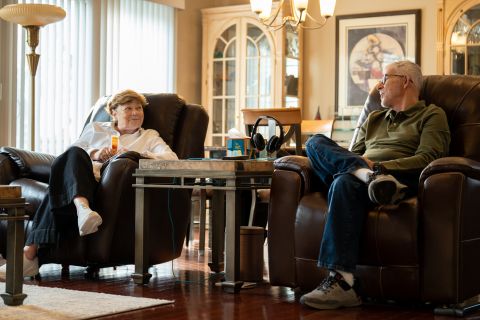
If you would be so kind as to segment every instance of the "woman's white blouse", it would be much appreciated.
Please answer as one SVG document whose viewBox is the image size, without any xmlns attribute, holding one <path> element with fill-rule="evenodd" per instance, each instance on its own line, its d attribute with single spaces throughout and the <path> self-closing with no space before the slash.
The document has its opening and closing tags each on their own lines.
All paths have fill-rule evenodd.
<svg viewBox="0 0 480 320">
<path fill-rule="evenodd" d="M 126 151 L 134 151 L 139 152 L 142 156 L 153 159 L 174 160 L 178 160 L 177 156 L 159 135 L 158 131 L 151 129 L 146 129 L 141 128 L 134 133 L 121 135 L 113 126 L 113 122 L 92 122 L 87 124 L 78 140 L 71 145 L 84 149 L 90 155 L 95 151 L 102 148 L 111 146 L 111 136 L 119 136 L 119 144 L 118 149 L 126 149 Z M 97 161 L 93 161 L 95 179 L 100 180 L 100 170 L 102 163 Z"/>
</svg>

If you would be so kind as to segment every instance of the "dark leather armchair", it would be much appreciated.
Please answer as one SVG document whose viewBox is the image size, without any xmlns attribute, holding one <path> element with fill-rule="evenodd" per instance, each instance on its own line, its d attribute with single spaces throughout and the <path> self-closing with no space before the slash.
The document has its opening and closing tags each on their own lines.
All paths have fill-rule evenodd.
<svg viewBox="0 0 480 320">
<path fill-rule="evenodd" d="M 134 190 L 132 186 L 134 179 L 132 175 L 138 166 L 139 154 L 128 152 L 112 160 L 103 173 L 96 194 L 93 208 L 102 215 L 103 223 L 98 232 L 82 238 L 75 229 L 62 235 L 59 247 L 39 250 L 40 263 L 55 263 L 85 266 L 103 267 L 134 263 Z M 176 94 L 146 94 L 149 104 L 145 110 L 145 118 L 143 127 L 156 129 L 164 140 L 181 159 L 192 157 L 204 157 L 204 141 L 208 124 L 208 115 L 202 106 L 188 104 Z M 172 260 L 180 255 L 190 217 L 190 190 L 179 190 L 169 194 L 167 190 L 155 190 L 156 194 L 152 196 L 150 235 L 150 265 L 156 264 Z M 0 184 L 18 185 L 22 187 L 22 193 L 29 205 L 26 212 L 33 216 L 47 189 L 50 169 L 54 156 L 7 147 L 2 147 L 0 151 Z M 111 117 L 103 110 L 108 98 L 104 97 L 93 106 L 86 123 L 92 121 L 109 121 Z M 0 251 L 5 257 L 6 224 L 2 222 L 0 226 Z M 171 213 L 167 209 L 167 201 L 173 204 Z M 26 225 L 27 235 L 31 227 L 31 220 Z M 171 214 L 173 223 L 169 222 Z"/>
<path fill-rule="evenodd" d="M 396 206 L 379 206 L 368 213 L 361 243 L 360 260 L 356 272 L 365 296 L 383 300 L 410 301 L 454 305 L 480 293 L 480 78 L 467 76 L 426 76 L 421 97 L 428 104 L 433 103 L 445 109 L 451 131 L 450 157 L 434 160 L 420 175 L 418 196 L 406 199 Z M 327 210 L 326 189 L 315 177 L 306 157 L 289 156 L 276 160 L 272 183 L 269 213 L 269 267 L 271 284 L 310 290 L 317 286 L 325 275 L 325 271 L 316 267 Z M 379 106 L 378 92 L 367 100 L 365 112 Z"/>
</svg>

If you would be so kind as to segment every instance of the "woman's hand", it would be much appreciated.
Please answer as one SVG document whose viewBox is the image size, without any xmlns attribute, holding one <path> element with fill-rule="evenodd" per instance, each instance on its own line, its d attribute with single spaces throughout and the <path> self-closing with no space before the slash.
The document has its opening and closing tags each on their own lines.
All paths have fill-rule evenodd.
<svg viewBox="0 0 480 320">
<path fill-rule="evenodd" d="M 103 162 L 107 161 L 109 159 L 117 153 L 115 152 L 114 152 L 112 148 L 106 147 L 99 149 L 92 154 L 92 160 Z"/>
<path fill-rule="evenodd" d="M 117 154 L 121 154 L 129 151 L 129 149 L 122 147 L 117 151 Z"/>
</svg>

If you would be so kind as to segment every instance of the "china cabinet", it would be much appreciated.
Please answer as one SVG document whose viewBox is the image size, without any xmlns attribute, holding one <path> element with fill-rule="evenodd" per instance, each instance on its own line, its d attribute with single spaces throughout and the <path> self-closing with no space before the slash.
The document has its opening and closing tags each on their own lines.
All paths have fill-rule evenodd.
<svg viewBox="0 0 480 320">
<path fill-rule="evenodd" d="M 255 14 L 251 12 L 250 5 L 233 6 L 203 9 L 202 14 L 203 35 L 202 40 L 202 103 L 208 110 L 210 121 L 206 144 L 212 146 L 223 146 L 229 130 L 235 128 L 242 132 L 244 128 L 242 116 L 240 110 L 248 108 L 300 107 L 302 99 L 301 72 L 302 39 L 300 35 L 291 30 L 282 29 L 274 31 L 260 23 Z"/>
<path fill-rule="evenodd" d="M 464 1 L 454 10 L 447 21 L 446 32 L 446 43 L 445 70 L 447 74 L 476 75 L 480 75 L 480 1 Z"/>
</svg>

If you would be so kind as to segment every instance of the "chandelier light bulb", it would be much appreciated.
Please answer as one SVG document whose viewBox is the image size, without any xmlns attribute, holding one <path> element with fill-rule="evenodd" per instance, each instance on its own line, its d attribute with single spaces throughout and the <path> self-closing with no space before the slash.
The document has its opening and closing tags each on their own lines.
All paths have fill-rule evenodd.
<svg viewBox="0 0 480 320">
<path fill-rule="evenodd" d="M 336 0 L 320 0 L 320 5 L 321 15 L 328 18 L 329 17 L 333 16 L 336 4 Z"/>
<path fill-rule="evenodd" d="M 294 6 L 296 10 L 301 11 L 306 10 L 308 7 L 308 0 L 294 0 Z"/>
<path fill-rule="evenodd" d="M 263 6 L 264 6 L 263 2 L 265 2 L 262 0 L 250 0 L 251 10 L 258 15 L 262 14 Z"/>
</svg>

